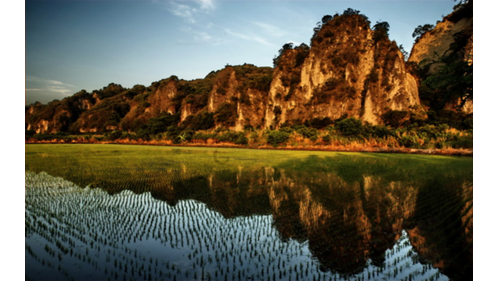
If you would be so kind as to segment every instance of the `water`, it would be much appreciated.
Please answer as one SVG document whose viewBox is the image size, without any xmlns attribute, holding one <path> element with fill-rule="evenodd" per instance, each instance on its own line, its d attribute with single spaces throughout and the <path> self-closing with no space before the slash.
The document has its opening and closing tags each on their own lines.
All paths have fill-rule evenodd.
<svg viewBox="0 0 500 281">
<path fill-rule="evenodd" d="M 389 184 L 377 177 L 365 176 L 358 182 L 349 183 L 330 173 L 308 177 L 277 168 L 265 168 L 259 172 L 240 169 L 236 172 L 214 173 L 202 178 L 196 177 L 165 185 L 163 189 L 137 191 L 126 189 L 113 193 L 101 188 L 80 187 L 66 180 L 43 173 L 25 172 L 25 205 L 26 279 L 31 280 L 450 280 L 467 279 L 472 271 L 472 249 L 463 245 L 472 245 L 472 233 L 467 231 L 472 211 L 468 206 L 467 194 L 472 194 L 472 186 L 459 184 L 460 196 L 450 197 L 447 188 L 434 185 L 412 186 L 394 182 Z M 448 214 L 438 215 L 443 209 L 431 207 L 441 205 Z"/>
</svg>

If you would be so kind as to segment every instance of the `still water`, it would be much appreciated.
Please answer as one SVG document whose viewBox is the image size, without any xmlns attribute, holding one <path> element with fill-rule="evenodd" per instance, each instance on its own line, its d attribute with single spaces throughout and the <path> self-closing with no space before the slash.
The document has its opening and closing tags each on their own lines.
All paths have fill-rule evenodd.
<svg viewBox="0 0 500 281">
<path fill-rule="evenodd" d="M 189 169 L 181 165 L 179 170 L 148 174 L 160 185 L 139 186 L 120 183 L 123 189 L 102 181 L 102 186 L 80 186 L 66 179 L 43 172 L 25 171 L 25 263 L 27 280 L 472 280 L 472 183 L 453 172 L 439 177 L 427 177 L 425 181 L 415 181 L 404 177 L 394 180 L 394 174 L 387 178 L 380 167 L 375 169 L 377 173 L 365 173 L 331 168 L 329 162 L 314 157 L 304 161 L 312 161 L 295 169 L 290 164 L 253 168 L 243 167 L 227 170 L 217 170 L 198 175 L 190 174 Z"/>
</svg>

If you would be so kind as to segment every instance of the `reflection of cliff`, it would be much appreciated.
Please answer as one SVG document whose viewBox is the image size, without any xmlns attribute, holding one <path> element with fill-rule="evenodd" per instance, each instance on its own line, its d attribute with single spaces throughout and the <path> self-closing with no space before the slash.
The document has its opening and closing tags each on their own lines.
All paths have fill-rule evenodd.
<svg viewBox="0 0 500 281">
<path fill-rule="evenodd" d="M 175 206 L 182 200 L 193 199 L 206 204 L 208 208 L 222 214 L 226 219 L 254 215 L 272 215 L 273 225 L 278 231 L 282 242 L 291 240 L 308 243 L 309 251 L 321 264 L 321 270 L 346 275 L 358 274 L 369 265 L 379 268 L 387 268 L 389 260 L 386 251 L 394 247 L 404 228 L 408 233 L 412 244 L 425 261 L 444 270 L 447 275 L 452 276 L 456 273 L 467 277 L 472 269 L 472 188 L 464 184 L 470 177 L 437 162 L 404 160 L 399 162 L 396 157 L 382 162 L 375 157 L 344 158 L 311 156 L 300 160 L 296 159 L 283 162 L 275 167 L 226 165 L 222 168 L 198 165 L 197 169 L 171 159 L 148 163 L 143 166 L 134 163 L 109 172 L 108 177 L 98 174 L 98 168 L 67 165 L 76 169 L 66 171 L 80 182 L 92 182 L 112 195 L 128 189 L 136 193 L 150 192 L 153 197 L 167 202 L 171 206 Z M 54 173 L 67 173 L 62 169 L 54 169 Z M 199 158 L 211 156 L 200 154 Z"/>
<path fill-rule="evenodd" d="M 414 197 L 414 193 L 408 192 L 411 187 L 396 183 L 386 185 L 384 181 L 371 177 L 362 177 L 359 182 L 348 183 L 333 173 L 301 173 L 296 171 L 287 177 L 282 169 L 279 179 L 271 182 L 269 197 L 276 226 L 284 237 L 299 238 L 307 237 L 311 251 L 323 265 L 323 269 L 344 274 L 354 274 L 362 271 L 366 266 L 369 258 L 375 266 L 383 266 L 385 261 L 385 251 L 393 247 L 401 232 L 403 220 Z"/>
<path fill-rule="evenodd" d="M 421 257 L 430 261 L 437 267 L 441 268 L 444 273 L 454 280 L 472 280 L 473 266 L 472 221 L 472 183 L 458 183 L 439 180 L 430 182 L 419 189 L 414 214 L 407 222 L 406 227 L 412 229 L 408 231 L 411 242 Z M 461 184 L 463 188 L 456 188 Z"/>
<path fill-rule="evenodd" d="M 408 229 L 410 240 L 424 262 L 440 268 L 449 276 L 454 276 L 455 271 L 467 277 L 467 267 L 472 268 L 472 190 L 466 186 L 461 189 L 455 188 L 461 184 L 443 184 L 451 179 L 448 174 L 443 176 L 444 183 L 429 181 L 421 183 L 400 177 L 400 181 L 392 182 L 387 179 L 393 176 L 378 168 L 359 169 L 351 173 L 345 170 L 338 171 L 328 159 L 313 158 L 315 165 L 306 160 L 307 165 L 313 165 L 312 170 L 322 167 L 330 171 L 313 172 L 307 169 L 262 168 L 246 170 L 242 168 L 212 172 L 206 177 L 193 177 L 174 182 L 173 189 L 178 200 L 191 198 L 204 202 L 210 208 L 219 212 L 227 218 L 255 214 L 272 214 L 275 227 L 284 241 L 291 239 L 301 242 L 308 241 L 310 251 L 321 264 L 322 270 L 349 276 L 363 271 L 368 264 L 382 268 L 387 266 L 387 250 L 394 247 L 404 229 Z M 355 180 L 355 175 L 359 175 L 359 180 Z M 293 163 L 299 167 L 302 163 Z"/>
</svg>

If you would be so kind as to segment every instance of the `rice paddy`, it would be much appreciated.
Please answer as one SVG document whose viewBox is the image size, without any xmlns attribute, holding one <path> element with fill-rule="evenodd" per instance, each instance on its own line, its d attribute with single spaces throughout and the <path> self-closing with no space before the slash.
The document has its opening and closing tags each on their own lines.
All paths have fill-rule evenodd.
<svg viewBox="0 0 500 281">
<path fill-rule="evenodd" d="M 472 273 L 472 158 L 426 156 L 292 151 L 269 151 L 237 149 L 185 148 L 107 145 L 26 145 L 25 191 L 26 280 L 468 280 Z"/>
</svg>

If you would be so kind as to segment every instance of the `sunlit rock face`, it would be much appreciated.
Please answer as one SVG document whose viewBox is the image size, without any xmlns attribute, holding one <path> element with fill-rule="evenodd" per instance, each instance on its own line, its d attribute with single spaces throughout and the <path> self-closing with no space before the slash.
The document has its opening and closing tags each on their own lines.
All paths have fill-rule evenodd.
<svg viewBox="0 0 500 281">
<path fill-rule="evenodd" d="M 414 44 L 408 61 L 418 64 L 437 60 L 448 52 L 451 44 L 455 43 L 455 39 L 454 36 L 458 33 L 468 30 L 473 27 L 473 18 L 461 18 L 458 22 L 447 20 L 437 23 L 435 27 L 431 30 L 422 35 L 422 37 Z M 472 63 L 473 59 L 473 39 L 471 35 L 467 40 L 467 42 L 464 54 L 464 59 Z M 435 64 L 430 67 L 429 72 L 433 73 L 437 71 L 440 65 L 439 64 Z"/>
<path fill-rule="evenodd" d="M 272 76 L 272 68 L 268 67 L 258 67 L 248 64 L 237 66 L 227 66 L 223 69 L 207 76 L 205 79 L 210 78 L 214 80 L 208 98 L 208 103 L 207 108 L 210 113 L 214 114 L 216 126 L 228 127 L 238 131 L 242 131 L 247 126 L 258 128 L 262 127 L 269 88 L 269 82 Z"/>
<path fill-rule="evenodd" d="M 430 30 L 418 37 L 413 47 L 408 61 L 424 69 L 424 76 L 436 74 L 444 67 L 451 64 L 451 62 L 445 63 L 441 62 L 442 58 L 449 56 L 454 56 L 454 60 L 464 61 L 469 65 L 473 65 L 473 24 L 472 1 L 470 1 L 440 21 Z M 473 114 L 473 101 L 470 99 L 464 103 L 459 100 L 452 100 L 447 102 L 444 106 L 445 110 L 461 111 L 467 114 Z"/>
<path fill-rule="evenodd" d="M 186 81 L 173 76 L 153 83 L 147 87 L 137 85 L 131 90 L 112 83 L 89 96 L 80 106 L 81 110 L 67 115 L 66 124 L 52 112 L 47 112 L 48 118 L 41 118 L 31 109 L 26 111 L 27 119 L 54 120 L 57 124 L 49 125 L 49 130 L 41 129 L 40 132 L 55 132 L 67 130 L 70 126 L 75 132 L 86 132 L 93 128 L 104 131 L 114 128 L 133 131 L 148 123 L 149 119 L 167 115 L 179 115 L 174 125 L 193 123 L 194 119 L 210 116 L 214 118 L 213 127 L 224 127 L 239 131 L 246 127 L 261 128 L 276 128 L 286 123 L 291 124 L 315 118 L 337 119 L 344 116 L 355 117 L 374 124 L 381 124 L 381 115 L 390 110 L 416 111 L 419 104 L 417 81 L 406 69 L 404 58 L 396 43 L 390 41 L 385 33 L 372 30 L 368 21 L 362 14 L 337 15 L 327 22 L 314 36 L 310 47 L 304 44 L 281 51 L 275 68 L 254 66 L 250 64 L 227 66 L 223 69 L 209 73 L 205 78 Z M 27 122 L 26 127 L 34 128 L 45 127 L 41 123 Z M 54 103 L 53 107 L 64 107 L 64 101 Z"/>
<path fill-rule="evenodd" d="M 301 46 L 284 51 L 274 72 L 266 115 L 266 127 L 274 126 L 287 122 L 310 119 L 315 117 L 337 119 L 344 115 L 356 117 L 373 124 L 381 124 L 381 115 L 389 110 L 412 110 L 419 102 L 417 81 L 414 76 L 407 72 L 403 56 L 396 43 L 389 40 L 386 36 L 371 29 L 368 21 L 361 15 L 343 15 L 335 17 L 325 24 L 313 38 L 310 50 L 305 50 Z"/>
</svg>

